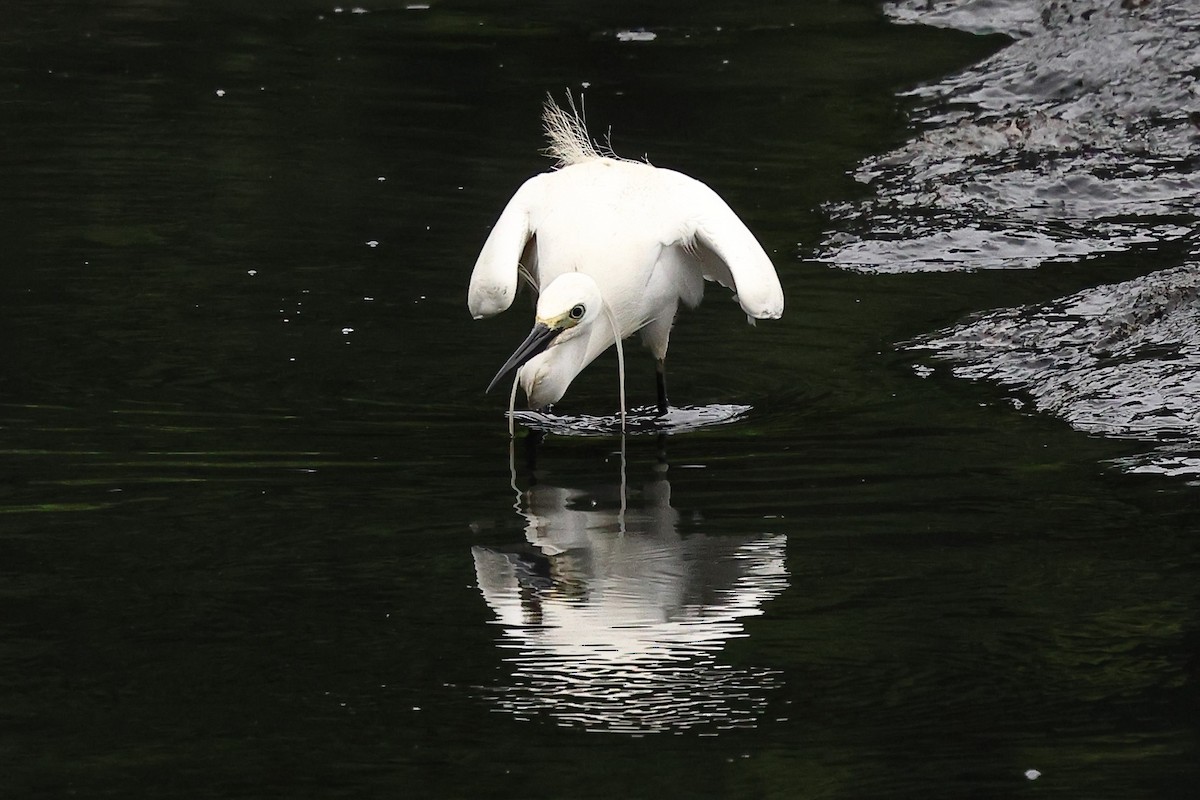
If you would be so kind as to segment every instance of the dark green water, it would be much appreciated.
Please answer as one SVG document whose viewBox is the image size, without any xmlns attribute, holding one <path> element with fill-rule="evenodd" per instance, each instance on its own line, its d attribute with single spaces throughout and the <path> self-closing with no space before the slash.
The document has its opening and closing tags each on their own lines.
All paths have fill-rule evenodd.
<svg viewBox="0 0 1200 800">
<path fill-rule="evenodd" d="M 1192 797 L 1199 777 L 1200 513 L 1194 485 L 1119 472 L 1109 461 L 1139 450 L 1015 408 L 995 388 L 918 375 L 895 344 L 987 308 L 1036 301 L 1155 270 L 1171 254 L 1138 252 L 1028 272 L 865 276 L 805 261 L 826 225 L 818 205 L 857 196 L 847 170 L 908 136 L 897 90 L 960 68 L 994 51 L 1004 40 L 888 25 L 870 2 L 670 6 L 498 3 L 371 6 L 363 15 L 308 3 L 145 2 L 9 4 L 0 14 L 0 746 L 5 797 Z M 620 153 L 689 172 L 718 188 L 772 252 L 789 300 L 785 319 L 751 329 L 718 288 L 672 337 L 671 390 L 676 403 L 751 405 L 743 421 L 658 441 L 614 438 L 548 438 L 532 472 L 518 442 L 514 492 L 502 397 L 481 390 L 529 326 L 525 310 L 474 323 L 465 309 L 466 280 L 489 226 L 520 181 L 545 167 L 537 115 L 544 96 L 587 84 L 588 119 Z M 609 353 L 571 388 L 573 410 L 612 412 L 615 359 Z M 653 399 L 652 361 L 630 347 L 631 402 Z M 645 27 L 654 42 L 618 42 L 616 32 Z"/>
</svg>

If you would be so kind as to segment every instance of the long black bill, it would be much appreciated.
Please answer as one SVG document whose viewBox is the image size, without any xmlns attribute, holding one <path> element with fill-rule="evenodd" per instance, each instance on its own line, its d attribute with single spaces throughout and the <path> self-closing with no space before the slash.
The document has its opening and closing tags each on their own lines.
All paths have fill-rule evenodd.
<svg viewBox="0 0 1200 800">
<path fill-rule="evenodd" d="M 558 332 L 541 323 L 537 323 L 525 340 L 509 358 L 487 387 L 485 393 L 490 392 L 503 377 L 546 349 Z"/>
</svg>

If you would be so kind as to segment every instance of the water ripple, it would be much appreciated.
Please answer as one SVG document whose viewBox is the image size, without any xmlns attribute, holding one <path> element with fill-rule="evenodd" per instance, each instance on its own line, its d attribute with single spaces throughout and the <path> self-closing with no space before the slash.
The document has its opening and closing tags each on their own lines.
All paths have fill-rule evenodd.
<svg viewBox="0 0 1200 800">
<path fill-rule="evenodd" d="M 707 427 L 730 424 L 742 420 L 751 409 L 750 405 L 724 404 L 712 404 L 703 406 L 687 406 L 671 407 L 665 415 L 659 413 L 655 407 L 640 407 L 629 410 L 624 423 L 624 432 L 631 434 L 674 434 L 692 431 Z M 518 411 L 514 413 L 514 420 L 534 430 L 566 436 L 604 436 L 622 433 L 623 428 L 620 415 L 597 416 L 585 415 L 564 415 L 535 411 Z"/>
<path fill-rule="evenodd" d="M 933 350 L 939 358 L 953 362 L 956 377 L 986 379 L 1030 395 L 1038 409 L 1058 415 L 1085 432 L 1161 442 L 1161 446 L 1145 456 L 1125 459 L 1118 463 L 1126 469 L 1178 475 L 1200 474 L 1200 261 L 1133 280 L 1089 289 L 1049 303 L 992 311 L 910 343 L 914 349 Z"/>
<path fill-rule="evenodd" d="M 818 249 L 819 259 L 839 267 L 870 273 L 1035 267 L 1046 262 L 1077 261 L 1099 253 L 1124 251 L 1141 244 L 1174 241 L 1189 235 L 1200 199 L 1197 116 L 1200 112 L 1200 8 L 1193 3 L 1156 2 L 1132 12 L 1119 5 L 1021 0 L 928 3 L 907 0 L 888 7 L 898 21 L 955 27 L 978 33 L 1002 31 L 1019 38 L 994 56 L 963 72 L 908 93 L 921 104 L 914 114 L 925 130 L 898 150 L 863 161 L 854 177 L 874 190 L 867 200 L 829 204 L 825 212 L 838 224 Z"/>
</svg>

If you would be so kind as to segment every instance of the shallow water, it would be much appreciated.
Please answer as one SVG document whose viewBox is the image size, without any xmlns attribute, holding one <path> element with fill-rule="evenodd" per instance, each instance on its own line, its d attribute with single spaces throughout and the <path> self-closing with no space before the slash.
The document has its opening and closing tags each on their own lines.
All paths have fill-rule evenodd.
<svg viewBox="0 0 1200 800">
<path fill-rule="evenodd" d="M 855 176 L 873 189 L 870 197 L 826 205 L 839 227 L 827 233 L 820 257 L 841 267 L 869 272 L 1055 268 L 1066 262 L 1098 263 L 1107 254 L 1136 251 L 1156 253 L 1149 271 L 1113 283 L 1100 279 L 1076 294 L 981 315 L 941 334 L 919 338 L 917 346 L 959 363 L 955 375 L 989 379 L 1030 396 L 1038 409 L 1058 415 L 1083 432 L 1138 438 L 1157 445 L 1142 455 L 1117 460 L 1125 468 L 1184 476 L 1200 474 L 1200 393 L 1195 391 L 1200 334 L 1200 306 L 1195 293 L 1200 150 L 1200 8 L 1190 2 L 1109 5 L 1013 0 L 951 2 L 895 4 L 887 10 L 899 20 L 981 32 L 1006 31 L 1018 41 L 969 69 L 908 92 L 919 101 L 920 134 L 890 153 L 865 159 Z"/>
<path fill-rule="evenodd" d="M 871 3 L 692 5 L 687 13 L 623 3 L 569 10 L 550 3 L 351 7 L 306 3 L 20 3 L 0 30 L 0 123 L 5 131 L 0 302 L 0 753 L 8 796 L 801 797 L 1190 797 L 1197 779 L 1200 528 L 1194 473 L 1144 469 L 1152 443 L 1077 424 L 1072 401 L 1040 407 L 1041 384 L 966 382 L 930 352 L 906 349 L 990 319 L 989 342 L 1030 343 L 1013 321 L 1041 321 L 1065 297 L 1087 310 L 1110 308 L 1195 259 L 1186 235 L 1028 269 L 897 273 L 834 268 L 809 257 L 826 242 L 863 231 L 833 209 L 870 207 L 878 196 L 853 175 L 913 141 L 910 118 L 952 113 L 924 90 L 1002 54 L 1007 38 L 895 23 Z M 678 427 L 635 435 L 507 437 L 504 399 L 482 389 L 528 328 L 527 309 L 474 323 L 465 309 L 466 278 L 491 222 L 522 179 L 544 168 L 537 115 L 545 94 L 587 86 L 588 117 L 621 154 L 692 172 L 720 190 L 772 252 L 789 300 L 784 319 L 752 328 L 719 287 L 677 325 L 668 370 Z M 549 422 L 616 424 L 616 360 L 610 352 L 582 376 Z M 1185 299 L 1109 343 L 1118 355 L 1144 365 L 1191 328 Z M 1084 341 L 1070 358 L 1048 338 L 1034 342 L 1034 373 L 1102 377 Z M 629 407 L 654 400 L 652 360 L 629 347 Z M 1194 228 L 1194 212 L 1176 208 L 1167 219 L 1124 219 L 1136 229 Z M 1082 336 L 1116 330 L 1106 317 L 1068 328 Z M 974 206 L 962 211 L 982 229 L 995 219 Z"/>
<path fill-rule="evenodd" d="M 821 257 L 842 267 L 872 271 L 940 270 L 1030 267 L 1194 239 L 1194 213 L 1200 194 L 1196 165 L 1200 150 L 1197 71 L 1200 67 L 1200 8 L 1187 0 L 1138 5 L 1010 0 L 900 3 L 888 9 L 898 20 L 958 28 L 981 33 L 1002 30 L 1019 37 L 1012 45 L 967 69 L 909 91 L 921 133 L 892 152 L 866 158 L 855 174 L 873 189 L 871 198 L 862 202 L 832 202 L 828 208 L 841 225 L 829 235 Z"/>
</svg>

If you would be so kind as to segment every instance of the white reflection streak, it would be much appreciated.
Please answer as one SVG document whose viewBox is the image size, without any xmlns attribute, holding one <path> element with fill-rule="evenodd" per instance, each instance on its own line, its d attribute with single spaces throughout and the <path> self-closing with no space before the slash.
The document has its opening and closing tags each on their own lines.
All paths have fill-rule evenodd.
<svg viewBox="0 0 1200 800">
<path fill-rule="evenodd" d="M 560 724 L 614 732 L 638 733 L 679 731 L 700 725 L 724 728 L 753 726 L 778 678 L 771 670 L 736 669 L 716 661 L 729 639 L 747 636 L 742 618 L 762 614 L 762 605 L 786 588 L 785 535 L 768 533 L 736 537 L 678 534 L 678 513 L 670 504 L 670 484 L 663 479 L 647 485 L 628 506 L 623 450 L 620 498 L 606 498 L 575 489 L 542 485 L 532 487 L 518 502 L 518 512 L 526 520 L 525 537 L 533 550 L 509 552 L 473 547 L 478 586 L 504 631 L 498 642 L 512 668 L 511 680 L 494 695 L 498 708 L 521 717 L 544 712 Z"/>
</svg>

